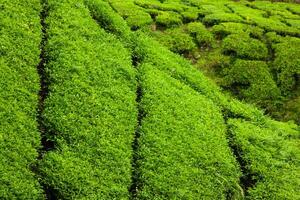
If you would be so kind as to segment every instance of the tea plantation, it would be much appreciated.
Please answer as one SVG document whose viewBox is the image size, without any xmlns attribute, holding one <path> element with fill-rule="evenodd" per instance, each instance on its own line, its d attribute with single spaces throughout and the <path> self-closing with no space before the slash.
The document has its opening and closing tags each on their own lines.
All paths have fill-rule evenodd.
<svg viewBox="0 0 300 200">
<path fill-rule="evenodd" d="M 211 200 L 221 199 L 240 200 L 245 199 L 296 200 L 300 198 L 300 5 L 295 2 L 200 0 L 20 0 L 0 0 L 0 199 L 41 200 L 71 199 L 90 200 L 162 199 Z"/>
</svg>

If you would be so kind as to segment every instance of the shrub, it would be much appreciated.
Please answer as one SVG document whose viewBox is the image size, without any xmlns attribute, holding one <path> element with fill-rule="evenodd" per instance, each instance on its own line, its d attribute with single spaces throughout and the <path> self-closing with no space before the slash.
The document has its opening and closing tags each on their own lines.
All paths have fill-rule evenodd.
<svg viewBox="0 0 300 200">
<path fill-rule="evenodd" d="M 233 115 L 242 116 L 257 121 L 263 121 L 263 117 L 262 112 L 255 108 L 249 105 L 244 104 L 225 95 L 221 93 L 220 89 L 209 79 L 196 69 L 188 62 L 183 58 L 170 52 L 152 39 L 139 32 L 135 33 L 135 42 L 136 46 L 134 52 L 138 60 L 150 63 L 156 68 L 169 74 L 173 77 L 179 80 L 188 85 L 199 93 L 204 95 L 211 99 L 215 103 L 231 114 Z"/>
<path fill-rule="evenodd" d="M 49 0 L 49 17 L 47 21 L 48 31 L 47 60 L 49 60 L 46 66 L 51 81 L 49 95 L 45 102 L 45 121 L 47 129 L 56 135 L 48 135 L 48 139 L 54 141 L 56 149 L 47 153 L 39 164 L 40 178 L 45 186 L 53 190 L 53 195 L 59 199 L 128 199 L 129 195 L 128 189 L 131 184 L 131 174 L 132 144 L 137 120 L 135 71 L 131 64 L 131 55 L 116 38 L 102 30 L 93 19 L 82 1 L 74 0 L 65 0 L 61 1 Z"/>
<path fill-rule="evenodd" d="M 199 15 L 199 10 L 196 8 L 190 7 L 184 11 L 180 12 L 181 16 L 182 14 L 183 20 L 184 22 L 188 22 L 195 21 L 198 19 Z"/>
<path fill-rule="evenodd" d="M 221 13 L 215 13 L 206 15 L 203 20 L 204 23 L 211 26 L 217 24 L 221 23 L 222 22 L 243 22 L 243 19 L 239 16 L 237 14 L 231 13 L 219 12 Z"/>
<path fill-rule="evenodd" d="M 284 135 L 300 135 L 298 130 L 291 128 L 283 128 L 282 124 L 279 126 L 269 122 L 268 125 L 261 127 L 256 124 L 242 120 L 230 119 L 228 123 L 230 128 L 230 132 L 232 136 L 232 141 L 238 148 L 240 157 L 243 159 L 246 168 L 252 176 L 252 180 L 256 183 L 248 191 L 248 199 L 288 199 L 293 200 L 299 198 L 298 188 L 299 184 L 298 174 L 299 170 L 299 147 L 298 149 L 299 141 Z"/>
<path fill-rule="evenodd" d="M 131 1 L 115 0 L 109 0 L 109 1 L 111 5 L 126 21 L 131 28 L 136 29 L 148 24 L 152 23 L 152 19 L 150 15 L 142 9 L 141 9 L 137 6 Z"/>
<path fill-rule="evenodd" d="M 17 199 L 24 200 L 31 199 L 35 200 L 43 198 L 43 191 L 33 171 L 38 157 L 38 151 L 41 145 L 40 143 L 41 139 L 37 126 L 38 93 L 40 88 L 39 77 L 37 70 L 39 63 L 41 36 L 40 14 L 41 8 L 40 1 L 36 0 L 24 0 L 20 1 L 14 0 L 9 1 L 0 1 L 0 15 L 1 21 L 0 36 L 0 121 L 0 199 Z"/>
<path fill-rule="evenodd" d="M 126 23 L 121 16 L 113 12 L 112 8 L 110 6 L 107 2 L 90 0 L 85 0 L 85 2 L 94 18 L 96 18 L 97 22 L 99 23 L 101 27 L 104 27 L 107 31 L 114 32 L 115 35 L 119 36 L 120 40 L 122 38 L 125 42 L 130 40 L 131 36 L 131 31 L 129 27 L 128 27 Z M 130 44 L 126 44 L 127 47 Z"/>
<path fill-rule="evenodd" d="M 299 36 L 300 33 L 299 30 L 293 27 L 290 27 L 285 24 L 279 19 L 275 16 L 268 16 L 268 13 L 264 11 L 247 7 L 248 6 L 234 3 L 228 3 L 228 7 L 229 7 L 236 13 L 240 15 L 245 18 L 247 23 L 249 24 L 253 24 L 268 31 L 274 31 L 280 34 L 286 35 L 286 34 L 295 36 Z"/>
<path fill-rule="evenodd" d="M 268 56 L 268 50 L 265 44 L 260 41 L 256 39 L 251 38 L 248 33 L 241 33 L 237 34 L 232 34 L 228 36 L 223 40 L 222 47 L 224 53 L 227 54 L 233 54 L 240 58 L 255 59 L 266 59 Z"/>
<path fill-rule="evenodd" d="M 212 31 L 215 34 L 223 38 L 231 34 L 234 34 L 247 33 L 256 38 L 263 38 L 264 30 L 258 27 L 241 23 L 229 22 L 224 22 L 226 23 L 221 23 L 217 25 L 213 26 Z"/>
<path fill-rule="evenodd" d="M 230 191 L 232 196 L 238 198 L 241 193 L 238 186 L 239 174 L 237 165 L 231 152 L 227 144 L 225 133 L 225 125 L 220 110 L 209 99 L 204 96 L 200 95 L 189 87 L 172 78 L 149 64 L 142 64 L 140 70 L 141 74 L 142 92 L 142 108 L 145 115 L 142 121 L 139 142 L 139 172 L 142 188 L 138 188 L 138 199 L 196 199 L 200 198 L 215 199 L 225 199 L 228 191 Z"/>
<path fill-rule="evenodd" d="M 273 47 L 275 51 L 275 59 L 273 63 L 273 65 L 278 75 L 277 80 L 282 92 L 287 95 L 290 93 L 297 83 L 296 80 L 296 75 L 300 73 L 300 48 L 299 50 L 300 43 L 300 39 L 298 38 L 287 37 L 281 40 L 283 41 L 277 44 L 273 44 L 272 48 Z"/>
<path fill-rule="evenodd" d="M 300 20 L 298 19 L 299 20 L 293 19 L 286 19 L 286 21 L 285 19 L 286 23 L 292 27 L 299 29 L 299 33 L 300 31 Z"/>
<path fill-rule="evenodd" d="M 183 11 L 185 6 L 182 4 L 175 2 L 174 1 L 170 3 L 166 2 L 167 3 L 162 3 L 158 1 L 146 0 L 134 0 L 134 3 L 144 8 L 149 9 L 155 9 L 163 11 L 168 11 L 181 12 Z"/>
<path fill-rule="evenodd" d="M 169 29 L 164 32 L 156 32 L 152 34 L 159 42 L 170 49 L 171 51 L 182 54 L 187 53 L 193 50 L 196 46 L 194 42 L 193 43 L 193 38 L 188 34 L 184 32 L 181 28 L 172 28 L 174 29 Z"/>
<path fill-rule="evenodd" d="M 299 19 L 299 16 L 294 14 L 293 14 L 287 10 L 285 4 L 278 3 L 274 3 L 263 1 L 255 1 L 248 4 L 248 5 L 255 9 L 258 9 L 266 11 L 268 14 L 269 15 L 277 15 L 281 17 L 282 18 L 295 19 Z"/>
<path fill-rule="evenodd" d="M 206 28 L 202 23 L 198 22 L 192 22 L 188 24 L 187 25 L 187 30 L 196 40 L 198 45 L 200 46 L 204 45 L 205 46 L 213 46 L 215 41 L 213 36 Z"/>
<path fill-rule="evenodd" d="M 172 27 L 182 25 L 182 17 L 178 14 L 174 12 L 168 11 L 170 12 L 165 11 L 164 12 L 160 12 L 158 16 L 156 18 L 156 23 L 161 26 L 166 27 Z"/>
<path fill-rule="evenodd" d="M 250 102 L 256 103 L 259 105 L 268 106 L 272 100 L 276 99 L 280 96 L 280 92 L 276 85 L 275 81 L 274 81 L 266 63 L 262 61 L 251 61 L 241 60 L 237 59 L 233 66 L 228 69 L 224 70 L 225 76 L 224 78 L 227 85 L 238 87 L 232 89 L 236 90 L 237 89 L 241 98 L 245 99 Z"/>
<path fill-rule="evenodd" d="M 33 171 L 38 157 L 38 151 L 42 145 L 40 143 L 41 139 L 37 126 L 38 93 L 40 88 L 39 77 L 37 70 L 39 63 L 41 36 L 40 14 L 41 8 L 40 1 L 34 0 L 24 0 L 20 1 L 14 0 L 9 1 L 0 1 L 0 45 L 0 120 L 0 199 L 42 199 L 44 195 L 41 187 Z"/>
</svg>

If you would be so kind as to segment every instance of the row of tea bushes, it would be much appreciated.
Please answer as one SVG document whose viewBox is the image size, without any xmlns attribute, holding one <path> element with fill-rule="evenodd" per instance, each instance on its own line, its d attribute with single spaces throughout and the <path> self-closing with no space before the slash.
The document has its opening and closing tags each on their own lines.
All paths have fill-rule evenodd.
<svg viewBox="0 0 300 200">
<path fill-rule="evenodd" d="M 128 189 L 131 184 L 132 143 L 137 123 L 137 112 L 135 100 L 136 96 L 136 88 L 135 71 L 131 64 L 130 54 L 116 38 L 99 27 L 82 1 L 74 0 L 49 0 L 49 16 L 47 20 L 48 34 L 48 43 L 46 47 L 47 58 L 48 62 L 46 66 L 50 81 L 49 90 L 49 96 L 45 102 L 45 111 L 44 116 L 47 129 L 53 135 L 48 135 L 48 139 L 54 141 L 55 149 L 46 153 L 39 165 L 39 171 L 43 183 L 53 198 L 64 199 L 129 199 Z"/>
<path fill-rule="evenodd" d="M 41 146 L 40 141 L 40 134 L 38 130 L 37 118 L 38 112 L 38 94 L 40 86 L 37 68 L 39 62 L 41 35 L 40 15 L 41 7 L 39 0 L 14 0 L 8 1 L 4 0 L 0 0 L 0 36 L 0 107 L 0 199 L 43 199 L 43 193 L 37 179 L 32 171 L 38 156 L 38 150 Z"/>
</svg>

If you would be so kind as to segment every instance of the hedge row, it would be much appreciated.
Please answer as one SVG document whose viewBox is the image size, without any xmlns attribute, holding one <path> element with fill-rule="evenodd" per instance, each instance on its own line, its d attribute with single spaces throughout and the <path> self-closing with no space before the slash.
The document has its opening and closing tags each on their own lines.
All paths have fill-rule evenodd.
<svg viewBox="0 0 300 200">
<path fill-rule="evenodd" d="M 130 43 L 133 49 L 133 53 L 136 60 L 140 62 L 145 60 L 160 70 L 166 72 L 177 79 L 185 83 L 200 93 L 205 95 L 218 105 L 221 106 L 226 114 L 237 116 L 244 116 L 245 118 L 249 118 L 256 121 L 260 121 L 264 118 L 262 112 L 254 107 L 240 102 L 223 94 L 217 86 L 211 80 L 206 77 L 183 58 L 171 52 L 160 44 L 139 31 L 130 34 L 130 29 L 120 15 L 114 12 L 110 6 L 101 0 L 94 0 L 94 2 L 88 1 L 90 6 L 96 6 L 91 10 L 102 12 L 102 14 L 96 14 L 93 16 L 98 17 L 96 21 L 106 24 L 110 31 L 114 33 L 126 44 Z M 127 41 L 122 40 L 128 35 L 131 35 Z"/>
<path fill-rule="evenodd" d="M 184 10 L 187 6 L 185 6 L 182 4 L 178 2 L 173 1 L 169 2 L 163 2 L 163 3 L 159 1 L 153 0 L 134 0 L 135 4 L 136 4 L 144 8 L 149 9 L 155 9 L 163 11 L 170 11 L 179 12 L 183 12 Z"/>
<path fill-rule="evenodd" d="M 212 32 L 216 35 L 220 37 L 221 39 L 231 34 L 238 34 L 246 32 L 247 33 L 251 36 L 255 38 L 259 38 L 259 39 L 263 38 L 264 32 L 264 30 L 256 26 L 241 23 L 229 22 L 224 22 L 226 23 L 221 23 L 212 27 Z"/>
<path fill-rule="evenodd" d="M 223 53 L 227 54 L 231 54 L 236 57 L 242 58 L 259 60 L 260 59 L 265 60 L 268 56 L 268 49 L 267 47 L 264 43 L 257 39 L 251 38 L 249 34 L 244 32 L 240 32 L 240 33 L 230 35 L 225 38 L 222 43 L 222 47 Z"/>
<path fill-rule="evenodd" d="M 150 24 L 152 23 L 152 19 L 150 15 L 138 6 L 134 4 L 133 0 L 123 1 L 125 0 L 108 0 L 111 5 L 122 17 L 126 19 L 126 21 L 131 28 L 136 29 L 148 24 Z"/>
<path fill-rule="evenodd" d="M 234 3 L 228 3 L 228 7 L 230 7 L 233 11 L 241 16 L 246 20 L 245 22 L 249 24 L 253 24 L 268 31 L 274 31 L 280 34 L 284 35 L 288 35 L 299 36 L 300 34 L 299 29 L 295 28 L 296 27 L 291 27 L 287 25 L 280 20 L 280 17 L 274 16 L 269 16 L 267 12 L 262 10 L 255 9 L 248 7 L 245 5 Z"/>
<path fill-rule="evenodd" d="M 227 87 L 230 86 L 236 90 L 238 90 L 238 95 L 242 98 L 247 100 L 247 102 L 252 102 L 257 104 L 261 106 L 268 107 L 275 100 L 280 96 L 280 91 L 277 86 L 275 81 L 272 78 L 272 76 L 268 66 L 265 61 L 254 61 L 237 59 L 232 65 L 227 68 L 223 70 L 224 75 L 224 79 Z"/>
<path fill-rule="evenodd" d="M 39 165 L 40 174 L 43 183 L 53 198 L 62 199 L 129 199 L 128 189 L 131 184 L 131 174 L 132 146 L 137 118 L 137 112 L 135 100 L 136 96 L 136 88 L 135 71 L 131 64 L 131 55 L 116 38 L 99 28 L 98 24 L 93 20 L 83 1 L 73 0 L 49 0 L 49 15 L 47 19 L 48 33 L 48 42 L 46 49 L 48 62 L 46 68 L 50 78 L 49 95 L 45 102 L 45 111 L 44 116 L 47 130 L 55 135 L 49 135 L 47 139 L 55 141 L 55 149 L 45 155 Z"/>
<path fill-rule="evenodd" d="M 290 95 L 295 88 L 300 82 L 297 78 L 300 74 L 300 48 L 299 50 L 300 42 L 300 38 L 284 37 L 286 38 L 282 38 L 280 43 L 275 44 L 271 45 L 275 52 L 275 59 L 273 63 L 273 67 L 276 69 L 278 77 L 277 78 L 279 87 L 281 88 L 282 92 L 286 94 L 286 95 Z"/>
<path fill-rule="evenodd" d="M 277 15 L 284 18 L 289 19 L 295 19 L 300 20 L 300 16 L 291 12 L 287 10 L 287 5 L 292 6 L 293 6 L 292 4 L 274 3 L 264 1 L 264 2 L 259 1 L 255 1 L 247 4 L 253 8 L 258 9 L 265 11 L 270 15 Z M 295 5 L 294 5 L 295 7 L 297 6 Z"/>
<path fill-rule="evenodd" d="M 138 164 L 140 187 L 137 195 L 138 199 L 225 199 L 229 197 L 238 199 L 242 197 L 242 192 L 239 186 L 239 179 L 240 173 L 238 167 L 227 143 L 226 136 L 226 127 L 223 119 L 222 114 L 217 106 L 205 96 L 199 94 L 189 87 L 165 73 L 158 70 L 149 63 L 144 62 L 140 67 L 142 95 L 141 105 L 144 115 L 141 126 L 139 141 L 139 149 L 138 153 L 139 157 Z"/>
<path fill-rule="evenodd" d="M 136 42 L 135 55 L 141 60 L 150 63 L 158 69 L 165 72 L 169 74 L 173 77 L 183 82 L 188 85 L 195 90 L 211 99 L 211 100 L 224 109 L 224 111 L 228 112 L 234 115 L 241 116 L 255 120 L 261 120 L 263 116 L 261 112 L 257 109 L 251 106 L 242 103 L 234 99 L 223 94 L 217 86 L 209 79 L 196 69 L 188 62 L 183 58 L 169 51 L 165 48 L 152 39 L 147 37 L 143 33 L 135 34 L 136 38 Z"/>
<path fill-rule="evenodd" d="M 216 133 L 221 134 L 215 137 L 222 138 L 219 142 L 224 142 L 225 125 L 222 119 L 221 110 L 224 118 L 247 118 L 252 126 L 247 126 L 240 132 L 246 136 L 240 136 L 241 140 L 249 138 L 250 143 L 244 144 L 239 142 L 236 125 L 234 126 L 233 122 L 242 120 L 229 119 L 228 124 L 232 144 L 236 144 L 243 160 L 248 161 L 246 156 L 251 149 L 253 156 L 251 160 L 254 164 L 248 164 L 244 173 L 251 173 L 251 167 L 262 160 L 260 155 L 270 155 L 269 159 L 276 160 L 278 152 L 270 154 L 268 149 L 262 149 L 265 141 L 272 138 L 272 131 L 279 135 L 280 143 L 274 148 L 286 148 L 285 143 L 296 142 L 299 137 L 299 127 L 293 125 L 271 121 L 258 110 L 253 107 L 230 98 L 222 94 L 220 89 L 182 58 L 172 53 L 144 34 L 137 31 L 131 35 L 130 43 L 132 42 L 134 56 L 138 64 L 142 63 L 140 67 L 142 90 L 142 105 L 143 115 L 139 141 L 139 158 L 138 167 L 141 186 L 137 187 L 138 197 L 142 199 L 168 199 L 180 198 L 193 199 L 206 194 L 219 198 L 224 198 L 224 188 L 217 186 L 218 190 L 205 191 L 215 184 L 215 179 L 210 180 L 208 175 L 217 171 L 206 173 L 201 183 L 189 174 L 204 173 L 198 170 L 185 171 L 186 167 L 196 167 L 200 165 L 193 165 L 193 159 L 185 160 L 200 152 L 201 146 L 194 146 L 194 142 L 204 142 Z M 265 193 L 260 187 L 271 191 L 267 181 L 252 187 L 247 194 L 247 198 L 263 198 L 269 195 L 280 196 L 278 192 L 297 197 L 295 189 L 298 185 L 293 175 L 288 176 L 283 169 L 284 176 L 289 177 L 294 184 L 280 182 L 281 174 L 272 172 L 272 176 L 268 177 L 274 179 L 277 184 L 271 187 L 275 193 Z M 126 24 L 119 15 L 113 12 L 108 6 L 104 8 L 105 3 L 99 1 L 96 5 L 104 7 L 97 10 L 103 12 L 97 20 L 105 20 L 109 25 L 110 31 L 121 37 L 128 34 L 120 34 L 118 27 L 122 25 L 122 30 L 130 31 Z M 257 146 L 255 142 L 251 143 L 251 134 L 258 133 L 255 137 L 259 137 L 259 133 L 268 131 L 266 140 L 262 140 L 261 145 Z M 227 194 L 239 194 L 236 184 L 227 187 Z M 200 135 L 197 130 L 212 132 L 199 140 Z M 228 178 L 233 183 L 237 183 L 236 176 L 224 176 L 236 178 Z M 283 165 L 289 166 L 289 159 L 282 159 Z M 216 126 L 208 125 L 210 120 L 215 121 Z M 206 188 L 193 187 L 205 183 Z M 206 151 L 203 155 L 213 156 Z M 108 16 L 112 17 L 108 20 L 102 16 Z M 294 174 L 297 169 L 290 168 Z M 265 166 L 261 164 L 256 169 Z M 229 152 L 225 150 L 217 153 Z M 231 160 L 231 156 L 225 158 Z M 215 159 L 209 157 L 209 161 Z M 223 144 L 221 148 L 226 148 Z"/>
<path fill-rule="evenodd" d="M 213 36 L 211 32 L 208 31 L 204 25 L 200 22 L 192 22 L 188 24 L 187 25 L 187 31 L 194 37 L 196 41 L 199 46 L 214 46 L 215 41 Z"/>
<path fill-rule="evenodd" d="M 248 191 L 247 199 L 288 199 L 292 200 L 300 198 L 298 190 L 300 185 L 299 180 L 299 175 L 300 165 L 299 161 L 300 157 L 299 146 L 299 129 L 294 129 L 283 123 L 273 122 L 268 126 L 264 127 L 260 127 L 253 123 L 240 120 L 229 120 L 230 131 L 232 135 L 234 145 L 238 147 L 240 155 L 245 162 L 245 167 L 255 184 Z"/>
<path fill-rule="evenodd" d="M 40 16 L 41 6 L 39 0 L 14 0 L 8 1 L 4 0 L 0 0 L 0 36 L 0 97 L 0 194 L 0 199 L 43 199 L 43 193 L 37 179 L 32 171 L 38 157 L 38 150 L 41 146 L 40 141 L 40 135 L 37 122 L 38 109 L 39 76 L 37 70 L 39 63 L 39 57 L 40 53 L 39 46 L 41 42 L 41 33 Z"/>
</svg>

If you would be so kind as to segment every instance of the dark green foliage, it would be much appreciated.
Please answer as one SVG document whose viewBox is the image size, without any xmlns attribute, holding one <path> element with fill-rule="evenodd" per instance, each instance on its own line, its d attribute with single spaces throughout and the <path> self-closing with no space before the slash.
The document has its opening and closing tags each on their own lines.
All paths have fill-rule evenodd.
<svg viewBox="0 0 300 200">
<path fill-rule="evenodd" d="M 180 28 L 175 28 L 171 29 L 168 29 L 164 32 L 154 32 L 152 35 L 162 44 L 168 48 L 172 51 L 180 54 L 187 53 L 191 51 L 196 48 L 196 46 L 194 42 L 192 37 L 188 34 L 184 32 L 185 31 Z"/>
<path fill-rule="evenodd" d="M 226 37 L 223 41 L 222 48 L 224 53 L 227 54 L 231 54 L 235 55 L 240 58 L 255 59 L 266 59 L 268 56 L 268 50 L 265 44 L 260 41 L 256 39 L 251 38 L 248 33 L 240 33 L 238 34 L 232 34 Z"/>
<path fill-rule="evenodd" d="M 294 120 L 295 123 L 300 124 L 300 95 L 298 94 L 299 95 L 295 97 L 286 102 L 283 108 L 283 110 L 280 116 L 281 117 L 286 121 L 289 120 Z M 284 113 L 283 117 L 282 114 L 282 113 Z"/>
<path fill-rule="evenodd" d="M 299 160 L 300 156 L 299 147 L 299 130 L 296 129 L 297 127 L 290 126 L 273 122 L 269 122 L 267 126 L 261 127 L 255 124 L 241 120 L 229 120 L 230 131 L 232 136 L 232 141 L 234 145 L 238 147 L 240 154 L 246 165 L 245 167 L 252 176 L 256 183 L 248 191 L 248 199 L 288 199 L 292 200 L 299 199 L 299 175 L 300 165 Z"/>
<path fill-rule="evenodd" d="M 43 192 L 32 170 L 38 157 L 38 150 L 40 147 L 40 134 L 37 127 L 38 94 L 40 86 L 37 68 L 39 61 L 41 35 L 40 14 L 41 8 L 40 1 L 36 0 L 12 0 L 10 1 L 0 0 L 0 93 L 0 189 L 0 199 L 18 199 L 23 200 L 34 199 L 43 199 Z"/>
<path fill-rule="evenodd" d="M 219 85 L 222 83 L 224 75 L 222 72 L 223 68 L 231 66 L 231 57 L 223 54 L 222 53 L 220 48 L 215 48 L 217 49 L 201 51 L 199 55 L 199 59 L 197 60 L 196 67 L 200 69 L 205 75 L 209 77 L 215 82 Z"/>
<path fill-rule="evenodd" d="M 274 44 L 273 47 L 275 51 L 275 59 L 273 63 L 273 67 L 276 69 L 278 76 L 278 83 L 283 93 L 288 94 L 293 90 L 296 85 L 300 84 L 296 77 L 300 75 L 300 38 L 295 38 L 287 37 L 281 40 L 283 42 L 276 44 Z"/>
<path fill-rule="evenodd" d="M 153 66 L 146 64 L 141 66 L 141 81 L 143 90 L 142 107 L 145 117 L 142 122 L 142 127 L 140 131 L 139 148 L 139 170 L 142 186 L 138 191 L 138 199 L 226 199 L 227 192 L 231 191 L 231 198 L 241 198 L 242 192 L 238 185 L 239 177 L 238 167 L 227 144 L 225 133 L 225 125 L 220 111 L 207 97 L 200 95 L 189 87 L 172 78 L 168 75 L 158 70 Z"/>
<path fill-rule="evenodd" d="M 47 19 L 49 42 L 46 49 L 49 62 L 46 66 L 51 81 L 49 97 L 45 100 L 45 117 L 47 129 L 54 134 L 48 137 L 55 141 L 55 150 L 48 152 L 40 163 L 39 168 L 43 184 L 54 191 L 53 195 L 60 199 L 128 199 L 129 195 L 128 189 L 131 184 L 131 175 L 132 143 L 137 122 L 135 71 L 131 64 L 131 57 L 118 40 L 100 28 L 90 15 L 88 9 L 84 6 L 83 1 L 73 0 L 65 0 L 61 1 L 49 0 L 49 18 Z"/>
<path fill-rule="evenodd" d="M 236 60 L 234 64 L 228 68 L 224 70 L 224 74 L 225 74 L 224 78 L 226 86 L 232 86 L 233 90 L 237 90 L 238 94 L 241 98 L 245 99 L 249 102 L 255 103 L 259 105 L 268 106 L 272 100 L 276 99 L 280 96 L 280 92 L 276 85 L 268 68 L 268 66 L 264 61 L 260 61 Z"/>
<path fill-rule="evenodd" d="M 200 46 L 204 45 L 205 46 L 213 46 L 214 42 L 214 38 L 213 36 L 206 28 L 202 23 L 198 22 L 193 22 L 188 24 L 187 25 L 187 31 L 195 38 L 198 45 Z"/>
</svg>

